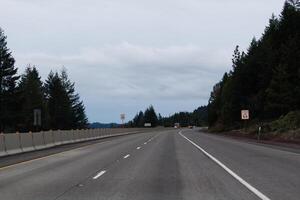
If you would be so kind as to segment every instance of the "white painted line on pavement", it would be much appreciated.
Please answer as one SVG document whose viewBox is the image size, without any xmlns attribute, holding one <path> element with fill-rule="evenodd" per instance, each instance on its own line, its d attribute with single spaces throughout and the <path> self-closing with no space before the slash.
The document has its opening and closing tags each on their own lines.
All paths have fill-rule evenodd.
<svg viewBox="0 0 300 200">
<path fill-rule="evenodd" d="M 143 143 L 146 145 L 147 143 L 148 142 Z"/>
<path fill-rule="evenodd" d="M 128 158 L 130 155 L 131 154 L 126 154 L 128 155 L 124 156 L 124 159 Z"/>
<path fill-rule="evenodd" d="M 95 176 L 93 178 L 94 180 L 97 179 L 105 173 L 107 172 L 104 170 L 100 172 Z"/>
<path fill-rule="evenodd" d="M 264 200 L 272 200 L 269 198 L 258 190 L 243 179 L 230 169 L 222 163 L 217 159 L 207 152 L 202 148 L 192 141 L 182 134 L 181 132 L 182 131 L 178 132 L 181 136 L 192 144 L 201 151 L 207 156 L 221 167 L 226 171 L 233 177 L 257 196 L 261 199 Z"/>
<path fill-rule="evenodd" d="M 135 148 L 138 150 L 142 148 L 140 147 Z"/>
</svg>

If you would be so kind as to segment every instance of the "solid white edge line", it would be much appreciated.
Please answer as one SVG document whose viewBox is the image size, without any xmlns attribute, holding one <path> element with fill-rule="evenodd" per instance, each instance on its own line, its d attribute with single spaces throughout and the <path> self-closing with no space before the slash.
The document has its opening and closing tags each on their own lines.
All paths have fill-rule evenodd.
<svg viewBox="0 0 300 200">
<path fill-rule="evenodd" d="M 138 147 L 136 149 L 138 150 L 142 147 Z"/>
<path fill-rule="evenodd" d="M 129 157 L 130 155 L 131 154 L 127 154 L 127 155 L 123 157 L 125 159 Z"/>
<path fill-rule="evenodd" d="M 106 173 L 106 170 L 104 170 L 100 172 L 95 176 L 93 178 L 94 180 L 97 179 L 105 173 Z"/>
<path fill-rule="evenodd" d="M 272 200 L 269 198 L 258 190 L 243 179 L 230 169 L 222 163 L 217 159 L 207 152 L 202 148 L 189 139 L 181 133 L 181 131 L 180 130 L 179 134 L 188 141 L 192 144 L 197 148 L 200 150 L 207 156 L 221 167 L 226 171 L 233 177 L 257 196 L 261 199 L 264 200 Z"/>
</svg>

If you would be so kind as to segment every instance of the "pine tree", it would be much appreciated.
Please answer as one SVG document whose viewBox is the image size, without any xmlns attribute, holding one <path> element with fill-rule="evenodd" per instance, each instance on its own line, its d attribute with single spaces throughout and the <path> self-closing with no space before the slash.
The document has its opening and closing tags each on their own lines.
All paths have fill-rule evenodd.
<svg viewBox="0 0 300 200">
<path fill-rule="evenodd" d="M 40 128 L 46 127 L 46 115 L 47 117 L 45 106 L 45 102 L 43 84 L 36 68 L 34 67 L 28 66 L 25 71 L 25 74 L 22 75 L 21 78 L 20 82 L 18 86 L 19 101 L 21 105 L 20 117 L 19 119 L 21 126 L 21 130 L 28 131 L 32 131 L 36 129 L 37 127 L 33 127 L 33 113 L 34 109 L 40 109 L 42 114 L 42 127 L 38 127 Z"/>
<path fill-rule="evenodd" d="M 286 114 L 291 110 L 295 109 L 295 105 L 297 100 L 294 98 L 294 94 L 293 85 L 290 81 L 291 77 L 291 74 L 289 73 L 286 65 L 279 65 L 276 69 L 272 80 L 269 89 L 267 89 L 267 97 L 266 112 L 267 112 L 269 117 L 275 118 L 278 117 L 283 114 Z"/>
<path fill-rule="evenodd" d="M 68 75 L 66 69 L 63 69 L 61 73 L 60 77 L 62 81 L 63 86 L 67 92 L 69 98 L 71 103 L 72 111 L 72 128 L 76 128 L 80 129 L 82 128 L 86 128 L 88 123 L 88 120 L 85 113 L 85 109 L 84 105 L 82 101 L 80 101 L 80 97 L 79 94 L 75 93 L 75 83 L 71 81 L 68 77 Z"/>
<path fill-rule="evenodd" d="M 287 3 L 294 7 L 294 8 L 299 10 L 300 8 L 300 0 L 287 0 Z"/>
<path fill-rule="evenodd" d="M 57 73 L 50 72 L 47 79 L 45 84 L 47 101 L 47 107 L 49 114 L 49 120 L 50 128 L 53 129 L 59 129 L 63 130 L 72 128 L 72 104 L 68 94 L 68 92 L 64 86 L 62 81 L 58 73 L 56 72 Z"/>
<path fill-rule="evenodd" d="M 11 54 L 10 50 L 7 47 L 6 37 L 2 29 L 0 27 L 0 132 L 8 130 L 9 131 L 14 129 L 15 127 L 17 117 L 16 114 L 17 113 L 16 106 L 17 102 L 16 101 L 16 83 L 19 78 L 17 75 L 17 69 L 14 65 L 15 61 Z"/>
<path fill-rule="evenodd" d="M 158 119 L 154 109 L 152 105 L 150 107 L 145 110 L 144 117 L 145 123 L 151 123 L 151 125 L 152 127 L 156 127 L 158 123 Z"/>
<path fill-rule="evenodd" d="M 144 114 L 141 110 L 135 117 L 133 120 L 134 126 L 135 127 L 143 127 L 144 125 Z"/>
</svg>

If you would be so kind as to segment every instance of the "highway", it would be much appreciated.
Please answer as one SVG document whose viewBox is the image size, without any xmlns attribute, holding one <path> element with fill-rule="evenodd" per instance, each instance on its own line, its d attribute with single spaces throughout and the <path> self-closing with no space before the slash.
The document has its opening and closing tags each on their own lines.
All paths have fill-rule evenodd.
<svg viewBox="0 0 300 200">
<path fill-rule="evenodd" d="M 232 139 L 221 136 L 202 133 L 198 130 L 163 130 L 111 138 L 83 145 L 52 154 L 48 154 L 44 157 L 0 167 L 0 199 L 7 200 L 121 200 L 175 200 L 179 199 L 194 200 L 248 200 L 253 199 L 300 200 L 300 155 L 298 151 L 286 148 L 282 148 Z M 21 155 L 9 157 L 10 161 L 19 159 Z M 0 158 L 0 163 L 7 162 L 8 158 Z M 40 155 L 43 151 L 35 152 Z"/>
</svg>

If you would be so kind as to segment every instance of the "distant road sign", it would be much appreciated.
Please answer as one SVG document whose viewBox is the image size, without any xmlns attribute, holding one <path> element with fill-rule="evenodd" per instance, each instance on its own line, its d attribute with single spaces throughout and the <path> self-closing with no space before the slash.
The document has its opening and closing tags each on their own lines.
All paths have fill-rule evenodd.
<svg viewBox="0 0 300 200">
<path fill-rule="evenodd" d="M 151 123 L 146 123 L 145 122 L 144 127 L 151 127 L 152 126 Z"/>
<path fill-rule="evenodd" d="M 241 110 L 241 119 L 244 120 L 249 120 L 250 116 L 249 115 L 249 110 Z"/>
<path fill-rule="evenodd" d="M 120 115 L 121 120 L 125 120 L 125 114 L 123 113 L 121 114 Z"/>
<path fill-rule="evenodd" d="M 34 115 L 34 120 L 33 125 L 36 126 L 41 126 L 41 109 L 34 109 L 33 113 Z"/>
</svg>

